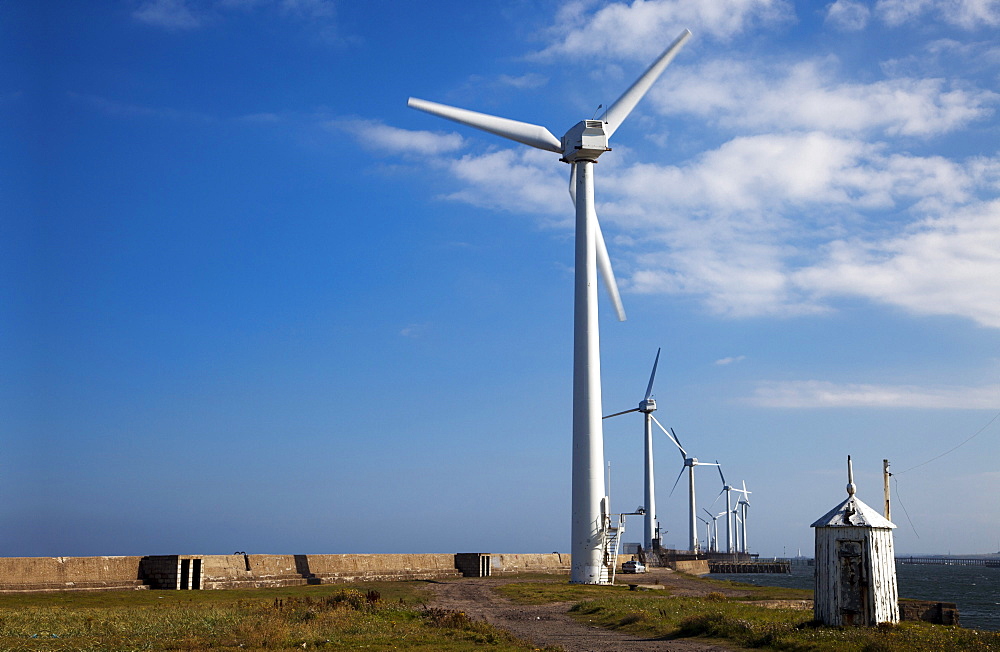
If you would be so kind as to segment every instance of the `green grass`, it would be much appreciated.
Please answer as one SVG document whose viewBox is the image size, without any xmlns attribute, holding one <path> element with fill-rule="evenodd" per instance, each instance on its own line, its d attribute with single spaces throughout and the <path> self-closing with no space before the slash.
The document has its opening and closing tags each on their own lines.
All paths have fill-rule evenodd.
<svg viewBox="0 0 1000 652">
<path fill-rule="evenodd" d="M 584 600 L 601 598 L 610 594 L 626 594 L 630 592 L 628 586 L 604 586 L 577 584 L 569 584 L 564 574 L 560 576 L 550 576 L 544 581 L 520 582 L 498 586 L 495 590 L 506 597 L 519 604 L 533 605 L 555 602 L 579 602 Z"/>
<path fill-rule="evenodd" d="M 80 651 L 157 650 L 239 650 L 342 649 L 349 648 L 458 651 L 483 649 L 516 651 L 536 649 L 503 630 L 469 619 L 464 613 L 424 607 L 430 596 L 422 582 L 356 583 L 349 588 L 334 585 L 227 591 L 155 591 L 0 595 L 0 650 L 67 650 Z"/>
<path fill-rule="evenodd" d="M 388 582 L 225 591 L 147 591 L 0 595 L 0 650 L 116 651 L 121 650 L 242 650 L 343 649 L 449 651 L 479 650 L 516 651 L 536 649 L 504 631 L 469 619 L 464 613 L 425 607 L 432 597 L 425 582 Z M 632 592 L 625 586 L 571 585 L 564 575 L 534 575 L 500 588 L 502 594 L 521 604 L 570 603 L 569 613 L 579 621 L 650 638 L 698 638 L 724 642 L 735 647 L 800 652 L 891 652 L 1000 651 L 1000 634 L 914 622 L 873 628 L 815 627 L 810 611 L 764 608 L 753 601 L 810 598 L 812 592 L 701 579 L 710 592 L 702 598 L 671 596 L 668 589 Z M 722 591 L 736 588 L 749 596 L 729 598 Z"/>
<path fill-rule="evenodd" d="M 551 583 L 515 583 L 500 588 L 501 592 L 516 602 L 527 604 L 572 601 L 571 615 L 581 622 L 644 637 L 668 639 L 700 637 L 744 648 L 804 652 L 903 652 L 1000 651 L 1000 633 L 979 631 L 916 622 L 870 628 L 817 627 L 812 621 L 812 611 L 764 607 L 753 603 L 760 600 L 799 600 L 812 598 L 812 591 L 771 587 L 756 587 L 725 581 L 702 579 L 709 589 L 735 589 L 748 592 L 748 596 L 731 598 L 716 590 L 703 597 L 672 597 L 669 589 L 631 592 L 625 587 L 603 587 L 569 584 L 562 579 Z"/>
</svg>

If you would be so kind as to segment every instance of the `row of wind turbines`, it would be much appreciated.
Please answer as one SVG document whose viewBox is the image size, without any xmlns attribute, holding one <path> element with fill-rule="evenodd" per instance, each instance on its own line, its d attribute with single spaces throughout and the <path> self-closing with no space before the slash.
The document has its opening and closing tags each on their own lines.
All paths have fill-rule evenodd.
<svg viewBox="0 0 1000 652">
<path fill-rule="evenodd" d="M 673 428 L 665 428 L 653 415 L 657 408 L 653 393 L 653 387 L 661 350 L 658 348 L 644 397 L 635 408 L 608 415 L 602 418 L 607 419 L 635 412 L 642 413 L 644 420 L 645 456 L 644 473 L 644 504 L 641 509 L 644 517 L 644 533 L 643 546 L 645 550 L 650 550 L 659 545 L 655 496 L 653 449 L 654 431 L 652 425 L 656 425 L 677 449 L 683 460 L 683 464 L 670 493 L 672 495 L 684 472 L 688 471 L 688 491 L 689 499 L 688 522 L 689 528 L 688 549 L 692 551 L 722 552 L 719 547 L 718 518 L 726 516 L 726 553 L 748 552 L 747 539 L 747 523 L 750 492 L 742 480 L 742 489 L 731 485 L 726 481 L 720 462 L 701 462 L 695 457 L 689 455 Z M 711 506 L 725 493 L 726 508 L 724 512 L 714 513 L 703 507 L 703 511 L 712 519 L 710 522 L 698 514 L 696 500 L 695 470 L 696 466 L 716 466 L 722 481 L 722 489 Z M 697 523 L 699 519 L 707 525 L 706 548 L 702 550 L 697 535 Z M 736 502 L 732 503 L 732 493 L 741 494 Z"/>
</svg>

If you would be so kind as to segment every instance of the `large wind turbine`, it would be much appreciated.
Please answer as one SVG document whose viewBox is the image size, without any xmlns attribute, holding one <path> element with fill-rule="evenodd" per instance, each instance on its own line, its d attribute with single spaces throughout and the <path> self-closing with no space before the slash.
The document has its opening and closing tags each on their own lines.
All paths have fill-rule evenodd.
<svg viewBox="0 0 1000 652">
<path fill-rule="evenodd" d="M 596 283 L 598 266 L 611 294 L 619 319 L 624 320 L 624 313 L 595 211 L 593 167 L 600 155 L 609 150 L 608 141 L 659 77 L 691 35 L 686 29 L 598 120 L 584 120 L 576 124 L 560 140 L 544 127 L 413 98 L 409 99 L 408 106 L 534 147 L 560 154 L 562 161 L 571 164 L 571 190 L 576 206 L 574 309 L 573 438 L 572 487 L 571 582 L 597 584 L 610 582 L 610 572 L 604 550 L 609 524 L 609 509 L 604 491 L 603 468 L 603 446 L 598 319 Z"/>
<path fill-rule="evenodd" d="M 643 545 L 646 550 L 652 549 L 654 536 L 656 511 L 655 504 L 653 461 L 652 412 L 656 411 L 656 403 L 652 396 L 652 389 L 660 353 L 658 348 L 644 399 L 639 403 L 638 407 L 603 417 L 605 419 L 633 412 L 640 412 L 644 414 L 645 456 L 645 464 L 644 503 L 645 507 L 644 526 L 644 541 Z"/>
<path fill-rule="evenodd" d="M 684 463 L 671 490 L 671 496 L 676 487 L 686 467 L 689 474 L 689 542 L 691 551 L 697 552 L 698 548 L 698 541 L 696 532 L 697 524 L 697 520 L 694 470 L 696 466 L 703 465 L 707 465 L 718 466 L 718 463 L 711 463 L 699 462 L 697 458 L 692 457 L 688 457 L 686 450 L 682 447 L 676 434 L 671 427 L 669 434 L 667 433 L 671 440 L 677 447 L 684 461 Z"/>
</svg>

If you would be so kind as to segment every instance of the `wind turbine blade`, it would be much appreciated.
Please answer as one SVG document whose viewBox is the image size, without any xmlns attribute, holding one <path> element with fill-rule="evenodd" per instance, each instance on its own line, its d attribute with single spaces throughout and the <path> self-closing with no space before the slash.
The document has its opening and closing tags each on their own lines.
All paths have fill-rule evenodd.
<svg viewBox="0 0 1000 652">
<path fill-rule="evenodd" d="M 676 434 L 673 428 L 671 426 L 670 430 L 671 434 L 674 439 L 678 444 L 678 446 L 682 446 L 681 445 L 679 441 L 679 437 Z"/>
<path fill-rule="evenodd" d="M 410 97 L 407 106 L 438 116 L 537 148 L 562 154 L 563 150 L 560 140 L 544 127 L 454 107 Z"/>
<path fill-rule="evenodd" d="M 720 491 L 716 498 L 710 506 L 714 506 L 714 505 L 719 499 L 725 491 L 725 489 L 724 489 Z"/>
<path fill-rule="evenodd" d="M 628 116 L 673 59 L 691 35 L 690 30 L 685 30 L 622 95 L 605 113 L 602 119 L 606 124 L 605 131 L 609 139 Z"/>
<path fill-rule="evenodd" d="M 678 448 L 683 459 L 687 459 L 687 453 L 677 440 L 671 433 L 671 431 L 669 431 L 660 424 L 656 418 L 650 413 L 649 415 L 652 420 L 677 447 Z"/>
<path fill-rule="evenodd" d="M 595 220 L 596 234 L 596 262 L 607 292 L 614 307 L 619 321 L 625 321 L 626 317 L 617 282 L 611 264 L 604 237 L 598 220 Z"/>
<path fill-rule="evenodd" d="M 644 400 L 648 400 L 652 393 L 652 389 L 661 349 L 658 348 L 648 385 Z"/>
<path fill-rule="evenodd" d="M 685 469 L 687 468 L 686 466 L 682 466 L 681 470 L 677 477 L 668 497 L 671 496 L 675 489 L 680 479 L 683 474 Z"/>
<path fill-rule="evenodd" d="M 718 460 L 717 459 L 718 468 L 723 485 L 724 486 L 728 485 L 727 484 L 724 475 L 721 468 L 721 464 L 718 464 Z"/>
<path fill-rule="evenodd" d="M 710 517 L 714 519 L 717 518 L 717 517 L 712 514 L 708 509 L 704 508 L 703 507 L 703 511 L 705 511 L 709 516 Z"/>
<path fill-rule="evenodd" d="M 576 206 L 576 182 L 577 170 L 576 165 L 571 165 L 570 168 L 571 168 L 569 184 L 569 193 L 571 197 L 574 207 Z"/>
<path fill-rule="evenodd" d="M 640 411 L 640 408 L 634 408 L 632 409 L 613 414 L 602 417 L 602 419 L 606 419 L 625 414 L 633 412 L 637 412 Z"/>
<path fill-rule="evenodd" d="M 610 299 L 615 309 L 619 321 L 626 321 L 626 316 L 617 283 L 610 260 L 602 230 L 599 221 L 595 219 L 596 233 L 596 257 L 597 265 Z M 577 169 L 575 163 L 571 167 L 569 190 L 574 206 L 576 205 L 576 179 Z"/>
</svg>

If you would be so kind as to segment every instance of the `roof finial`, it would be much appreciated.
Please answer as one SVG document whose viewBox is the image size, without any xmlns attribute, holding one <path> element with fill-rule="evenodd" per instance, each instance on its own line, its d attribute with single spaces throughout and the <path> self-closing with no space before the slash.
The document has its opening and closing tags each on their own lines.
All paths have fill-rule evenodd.
<svg viewBox="0 0 1000 652">
<path fill-rule="evenodd" d="M 848 467 L 848 483 L 846 488 L 849 496 L 854 496 L 856 489 L 853 478 L 853 471 L 851 459 L 849 454 L 847 459 Z"/>
</svg>

